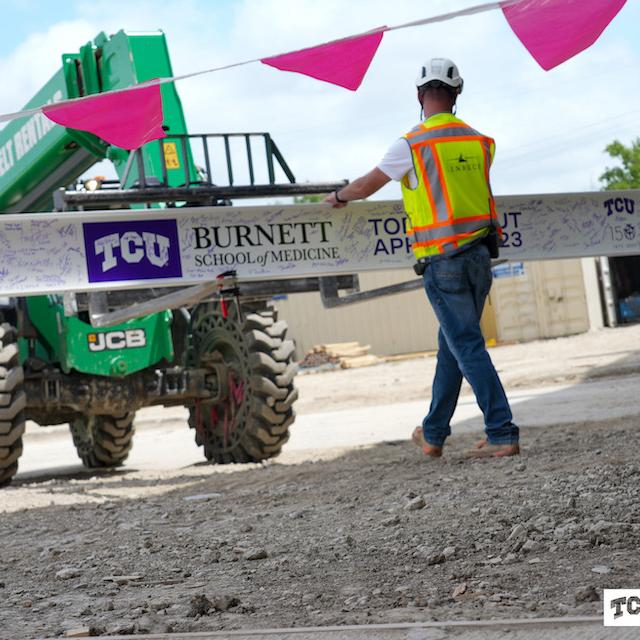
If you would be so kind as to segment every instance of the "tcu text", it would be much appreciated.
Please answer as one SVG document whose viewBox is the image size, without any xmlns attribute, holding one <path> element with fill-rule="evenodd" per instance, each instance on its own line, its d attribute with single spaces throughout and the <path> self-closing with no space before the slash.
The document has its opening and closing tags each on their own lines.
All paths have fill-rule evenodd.
<svg viewBox="0 0 640 640">
<path fill-rule="evenodd" d="M 144 329 L 132 329 L 123 331 L 121 330 L 88 334 L 88 342 L 89 350 L 93 352 L 98 352 L 108 350 L 118 350 L 128 348 L 138 348 L 146 346 L 146 335 Z"/>
<path fill-rule="evenodd" d="M 607 211 L 607 216 L 611 216 L 614 212 L 632 214 L 635 212 L 635 199 L 624 197 L 616 197 L 604 201 L 604 205 Z"/>
<path fill-rule="evenodd" d="M 119 248 L 121 259 L 130 264 L 140 263 L 145 256 L 151 264 L 157 267 L 165 267 L 169 261 L 169 253 L 170 241 L 168 237 L 149 232 L 138 233 L 134 231 L 127 231 L 121 235 L 115 232 L 97 239 L 94 243 L 95 254 L 104 256 L 101 266 L 103 273 L 117 266 L 119 262 L 113 250 Z"/>
<path fill-rule="evenodd" d="M 640 626 L 640 590 L 636 589 L 603 589 L 603 617 L 604 626 Z"/>
</svg>

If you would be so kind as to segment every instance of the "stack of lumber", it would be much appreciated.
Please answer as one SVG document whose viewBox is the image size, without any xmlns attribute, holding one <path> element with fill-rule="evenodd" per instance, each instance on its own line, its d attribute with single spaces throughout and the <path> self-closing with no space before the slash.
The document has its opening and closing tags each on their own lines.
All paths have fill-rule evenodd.
<svg viewBox="0 0 640 640">
<path fill-rule="evenodd" d="M 335 343 L 316 345 L 305 357 L 302 366 L 314 366 L 306 363 L 309 362 L 314 362 L 318 364 L 330 362 L 337 363 L 343 368 L 355 368 L 373 365 L 383 361 L 376 356 L 369 353 L 370 349 L 369 345 L 363 346 L 356 342 Z"/>
</svg>

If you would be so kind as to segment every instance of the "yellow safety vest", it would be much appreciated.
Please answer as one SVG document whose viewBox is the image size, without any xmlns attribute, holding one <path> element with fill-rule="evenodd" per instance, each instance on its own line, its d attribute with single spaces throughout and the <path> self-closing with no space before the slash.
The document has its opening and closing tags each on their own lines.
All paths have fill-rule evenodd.
<svg viewBox="0 0 640 640">
<path fill-rule="evenodd" d="M 447 253 L 487 234 L 491 219 L 498 228 L 495 207 L 489 180 L 489 169 L 495 153 L 495 140 L 481 134 L 450 113 L 442 113 L 430 117 L 404 136 L 410 147 L 418 183 L 416 188 L 411 189 L 408 175 L 401 181 L 405 209 L 408 219 L 407 230 L 416 259 Z"/>
</svg>

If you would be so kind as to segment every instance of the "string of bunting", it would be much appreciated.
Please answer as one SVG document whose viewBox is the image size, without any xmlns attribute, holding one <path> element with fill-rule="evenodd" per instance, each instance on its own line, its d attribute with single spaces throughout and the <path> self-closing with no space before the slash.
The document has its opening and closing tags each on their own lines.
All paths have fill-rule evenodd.
<svg viewBox="0 0 640 640">
<path fill-rule="evenodd" d="M 95 95 L 72 99 L 0 116 L 0 122 L 40 113 L 59 125 L 93 133 L 109 143 L 125 149 L 135 149 L 150 141 L 164 137 L 162 103 L 160 85 L 258 62 L 285 71 L 298 73 L 354 91 L 359 88 L 386 32 L 435 23 L 500 9 L 514 33 L 544 70 L 552 69 L 592 45 L 625 4 L 627 0 L 503 0 L 499 2 L 491 2 L 394 26 L 382 26 L 369 31 L 290 52 L 220 66 L 182 75 L 152 80 L 130 87 Z"/>
</svg>

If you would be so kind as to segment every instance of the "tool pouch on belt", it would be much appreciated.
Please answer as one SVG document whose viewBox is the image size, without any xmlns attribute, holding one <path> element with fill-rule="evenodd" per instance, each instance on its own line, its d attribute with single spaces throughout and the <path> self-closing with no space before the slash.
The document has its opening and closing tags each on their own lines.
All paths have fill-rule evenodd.
<svg viewBox="0 0 640 640">
<path fill-rule="evenodd" d="M 413 265 L 414 272 L 419 276 L 422 276 L 426 270 L 427 265 L 423 262 L 418 261 L 418 262 Z"/>
<path fill-rule="evenodd" d="M 489 251 L 491 259 L 497 259 L 499 256 L 499 240 L 497 227 L 492 223 L 489 227 L 489 232 L 483 239 L 484 244 L 486 245 Z"/>
</svg>

